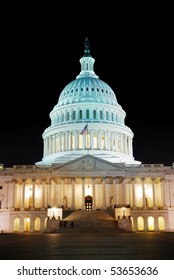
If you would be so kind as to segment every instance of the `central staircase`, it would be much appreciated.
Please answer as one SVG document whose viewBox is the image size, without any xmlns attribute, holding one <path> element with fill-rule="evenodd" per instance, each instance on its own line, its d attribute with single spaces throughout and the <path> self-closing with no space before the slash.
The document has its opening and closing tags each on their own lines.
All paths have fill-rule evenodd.
<svg viewBox="0 0 174 280">
<path fill-rule="evenodd" d="M 96 210 L 92 211 L 82 210 L 73 211 L 69 210 L 64 210 L 63 216 L 63 220 L 61 221 L 60 228 L 56 231 L 59 232 L 90 232 L 94 233 L 97 232 L 101 233 L 114 232 L 125 232 L 124 230 L 119 228 L 117 222 L 114 217 L 114 211 L 112 210 Z"/>
</svg>

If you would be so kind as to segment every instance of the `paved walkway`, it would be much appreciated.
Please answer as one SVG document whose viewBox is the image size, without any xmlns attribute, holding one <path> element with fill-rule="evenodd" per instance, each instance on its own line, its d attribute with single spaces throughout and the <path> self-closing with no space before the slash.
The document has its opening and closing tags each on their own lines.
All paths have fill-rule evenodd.
<svg viewBox="0 0 174 280">
<path fill-rule="evenodd" d="M 8 234 L 0 235 L 0 259 L 5 260 L 51 260 L 120 260 L 174 260 L 174 233 L 156 233 L 149 233 L 97 233 L 62 233 L 40 234 L 36 233 L 14 234 Z"/>
</svg>

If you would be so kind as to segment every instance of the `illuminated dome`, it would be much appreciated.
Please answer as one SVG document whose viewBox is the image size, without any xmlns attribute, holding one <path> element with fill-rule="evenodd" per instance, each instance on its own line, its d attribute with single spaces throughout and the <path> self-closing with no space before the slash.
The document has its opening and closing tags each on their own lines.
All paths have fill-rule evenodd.
<svg viewBox="0 0 174 280">
<path fill-rule="evenodd" d="M 50 113 L 51 126 L 46 129 L 43 134 L 44 146 L 44 154 L 41 162 L 35 163 L 38 165 L 49 165 L 57 163 L 62 163 L 82 156 L 88 154 L 107 160 L 114 163 L 121 162 L 127 164 L 140 164 L 140 162 L 135 161 L 133 157 L 132 145 L 133 133 L 125 124 L 126 113 L 118 103 L 115 93 L 108 84 L 100 79 L 94 72 L 94 59 L 90 53 L 88 40 L 86 37 L 84 55 L 80 60 L 81 66 L 81 71 L 79 75 L 63 89 L 59 97 L 58 102 Z M 81 134 L 82 131 L 86 124 L 88 129 L 85 134 Z"/>
<path fill-rule="evenodd" d="M 60 96 L 59 101 L 57 106 L 61 106 L 74 103 L 91 103 L 108 104 L 116 106 L 118 106 L 118 105 L 115 94 L 114 93 L 110 86 L 103 81 L 98 78 L 94 73 L 93 75 L 93 70 L 88 72 L 83 70 L 82 70 L 81 74 L 73 81 L 66 86 L 62 92 Z M 90 58 L 89 62 L 91 62 L 92 67 L 95 59 Z M 84 60 L 82 57 L 81 61 L 82 65 Z"/>
</svg>

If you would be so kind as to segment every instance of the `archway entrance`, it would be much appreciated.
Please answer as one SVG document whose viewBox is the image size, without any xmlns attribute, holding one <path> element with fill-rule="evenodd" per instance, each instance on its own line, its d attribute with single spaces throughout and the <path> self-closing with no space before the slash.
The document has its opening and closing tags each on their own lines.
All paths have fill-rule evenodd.
<svg viewBox="0 0 174 280">
<path fill-rule="evenodd" d="M 89 196 L 89 195 L 85 197 L 85 204 L 86 210 L 90 211 L 91 209 L 92 211 L 92 196 Z"/>
</svg>

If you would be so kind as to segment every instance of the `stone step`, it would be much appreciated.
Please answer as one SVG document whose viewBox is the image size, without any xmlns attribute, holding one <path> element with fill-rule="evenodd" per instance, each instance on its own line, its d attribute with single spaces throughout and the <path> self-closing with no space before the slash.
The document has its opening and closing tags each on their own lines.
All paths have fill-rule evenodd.
<svg viewBox="0 0 174 280">
<path fill-rule="evenodd" d="M 120 229 L 117 222 L 114 217 L 114 211 L 100 210 L 89 211 L 83 210 L 74 211 L 66 210 L 68 211 L 64 211 L 63 219 L 61 222 L 61 226 L 58 231 L 59 232 L 101 232 L 124 232 L 124 230 Z"/>
</svg>

